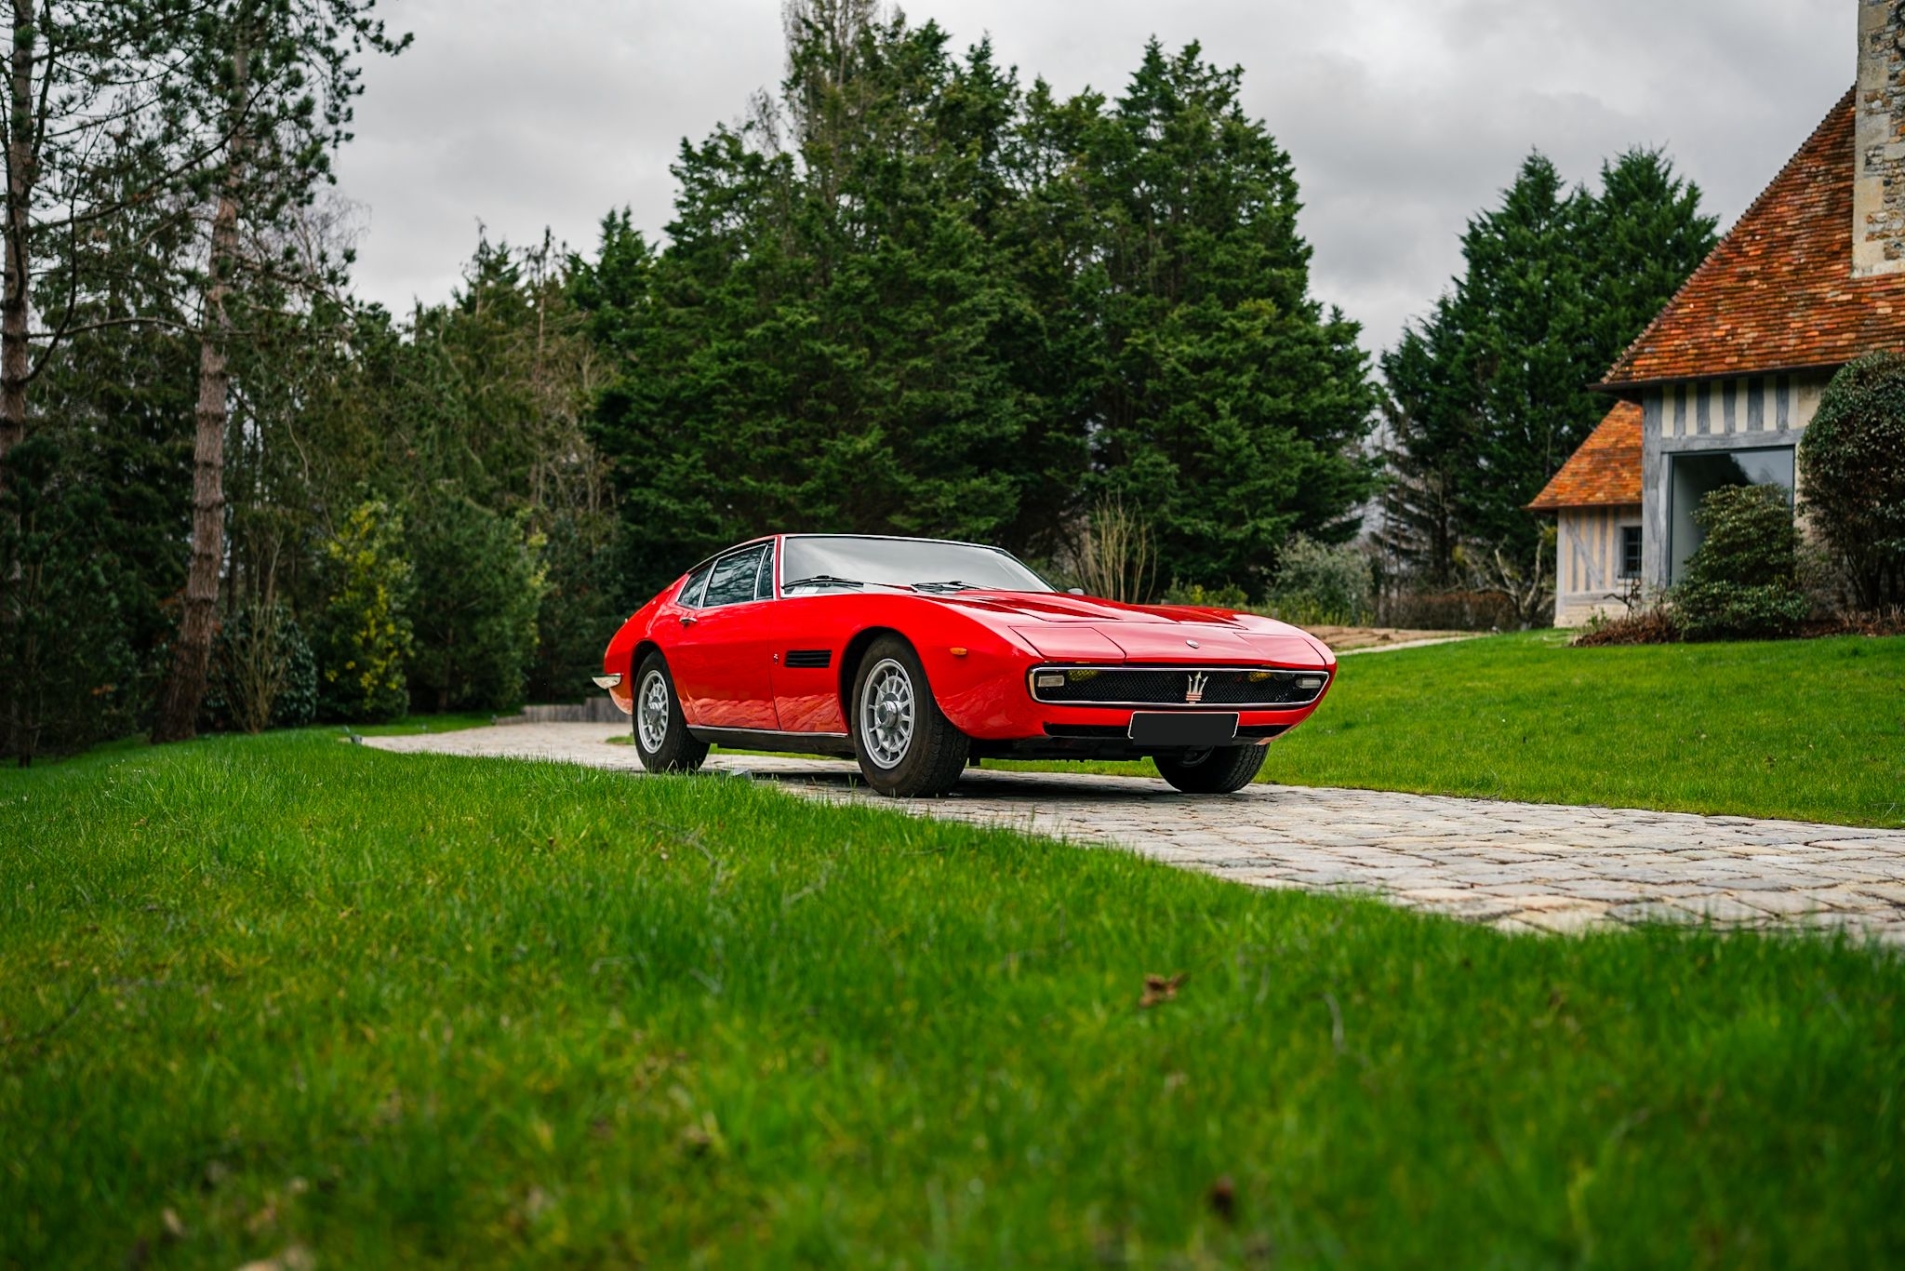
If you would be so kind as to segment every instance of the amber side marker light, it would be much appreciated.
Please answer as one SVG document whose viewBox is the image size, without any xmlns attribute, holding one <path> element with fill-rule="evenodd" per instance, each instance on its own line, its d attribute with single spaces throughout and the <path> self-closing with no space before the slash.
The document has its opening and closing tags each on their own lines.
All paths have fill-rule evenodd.
<svg viewBox="0 0 1905 1271">
<path fill-rule="evenodd" d="M 958 657 L 967 657 L 969 650 L 965 647 L 954 647 L 949 650 L 951 656 Z"/>
</svg>

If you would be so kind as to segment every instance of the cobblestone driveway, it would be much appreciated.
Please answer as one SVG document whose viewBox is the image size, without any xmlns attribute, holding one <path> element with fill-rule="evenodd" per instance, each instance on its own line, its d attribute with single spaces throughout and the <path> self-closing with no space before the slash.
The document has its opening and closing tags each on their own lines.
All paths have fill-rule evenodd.
<svg viewBox="0 0 1905 1271">
<path fill-rule="evenodd" d="M 1612 922 L 1709 920 L 1730 925 L 1834 925 L 1905 945 L 1905 833 L 1779 821 L 1261 785 L 1229 798 L 1191 798 L 1174 793 L 1160 781 L 1075 774 L 972 772 L 951 798 L 906 804 L 879 799 L 855 788 L 852 764 L 826 760 L 716 756 L 709 767 L 769 777 L 796 794 L 840 802 L 866 798 L 918 814 L 1014 827 L 1077 842 L 1118 844 L 1158 860 L 1255 886 L 1360 890 L 1401 904 L 1521 931 L 1572 932 Z M 507 726 L 443 734 L 367 739 L 367 744 L 392 751 L 545 759 L 640 772 L 633 749 L 606 743 L 620 731 L 605 725 L 543 724 Z"/>
</svg>

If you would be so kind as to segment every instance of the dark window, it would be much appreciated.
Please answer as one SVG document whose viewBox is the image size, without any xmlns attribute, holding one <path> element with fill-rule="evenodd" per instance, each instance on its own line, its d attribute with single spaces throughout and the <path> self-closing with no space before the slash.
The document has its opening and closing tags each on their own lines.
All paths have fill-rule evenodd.
<svg viewBox="0 0 1905 1271">
<path fill-rule="evenodd" d="M 756 583 L 755 596 L 757 600 L 773 599 L 774 593 L 774 556 L 771 548 L 763 555 Z"/>
<path fill-rule="evenodd" d="M 1742 450 L 1718 450 L 1671 455 L 1671 507 L 1669 516 L 1671 581 L 1679 581 L 1686 564 L 1705 537 L 1695 518 L 1706 495 L 1718 488 L 1754 484 L 1778 485 L 1786 491 L 1789 503 L 1794 485 L 1794 451 L 1791 447 Z"/>
<path fill-rule="evenodd" d="M 754 601 L 756 592 L 756 581 L 761 567 L 762 557 L 769 550 L 766 544 L 729 554 L 715 562 L 702 607 L 710 608 Z"/>
<path fill-rule="evenodd" d="M 694 571 L 689 577 L 678 594 L 677 603 L 690 608 L 700 607 L 703 590 L 713 567 L 711 563 Z"/>
<path fill-rule="evenodd" d="M 1642 568 L 1642 529 L 1638 526 L 1628 526 L 1621 529 L 1621 556 L 1619 577 L 1624 580 L 1636 579 L 1640 577 Z"/>
</svg>

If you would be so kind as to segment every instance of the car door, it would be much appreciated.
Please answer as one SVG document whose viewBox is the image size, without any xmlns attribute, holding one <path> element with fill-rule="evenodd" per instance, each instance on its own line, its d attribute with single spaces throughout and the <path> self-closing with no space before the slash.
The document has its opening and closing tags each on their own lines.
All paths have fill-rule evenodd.
<svg viewBox="0 0 1905 1271">
<path fill-rule="evenodd" d="M 773 598 L 771 584 L 763 596 L 762 575 L 771 576 L 772 543 L 760 543 L 728 553 L 715 561 L 697 607 L 682 610 L 676 620 L 681 628 L 670 655 L 670 666 L 688 723 L 698 727 L 770 731 L 778 729 L 771 678 Z"/>
<path fill-rule="evenodd" d="M 773 683 L 776 711 L 784 731 L 845 736 L 847 729 L 840 703 L 839 662 L 846 644 L 856 629 L 855 612 L 861 600 L 857 592 L 785 595 L 776 607 Z"/>
</svg>

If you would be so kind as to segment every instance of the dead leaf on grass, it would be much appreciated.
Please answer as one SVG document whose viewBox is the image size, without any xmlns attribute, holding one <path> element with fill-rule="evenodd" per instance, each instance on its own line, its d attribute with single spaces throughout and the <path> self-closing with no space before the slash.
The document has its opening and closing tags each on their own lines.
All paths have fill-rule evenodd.
<svg viewBox="0 0 1905 1271">
<path fill-rule="evenodd" d="M 1152 974 L 1145 976 L 1144 989 L 1138 1004 L 1140 1009 L 1148 1009 L 1175 999 L 1179 989 L 1185 983 L 1187 976 L 1183 972 L 1167 978 L 1160 975 Z"/>
<path fill-rule="evenodd" d="M 1228 1175 L 1219 1178 L 1212 1184 L 1209 1194 L 1209 1203 L 1214 1213 L 1225 1223 L 1235 1222 L 1236 1198 L 1235 1185 Z"/>
</svg>

